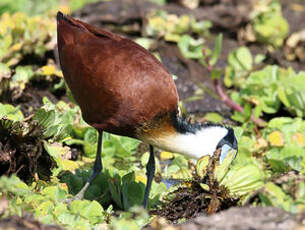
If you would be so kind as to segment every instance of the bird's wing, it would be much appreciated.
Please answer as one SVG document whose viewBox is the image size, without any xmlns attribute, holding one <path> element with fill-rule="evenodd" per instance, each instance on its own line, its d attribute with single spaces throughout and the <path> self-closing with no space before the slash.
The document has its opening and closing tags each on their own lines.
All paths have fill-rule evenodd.
<svg viewBox="0 0 305 230">
<path fill-rule="evenodd" d="M 57 19 L 58 23 L 58 43 L 61 65 L 66 80 L 71 90 L 73 95 L 80 106 L 85 120 L 90 124 L 98 128 L 115 133 L 123 135 L 127 132 L 144 122 L 149 121 L 159 114 L 177 110 L 178 100 L 178 96 L 175 84 L 171 76 L 159 61 L 145 49 L 129 39 L 124 38 L 75 19 L 71 17 L 58 13 Z"/>
</svg>

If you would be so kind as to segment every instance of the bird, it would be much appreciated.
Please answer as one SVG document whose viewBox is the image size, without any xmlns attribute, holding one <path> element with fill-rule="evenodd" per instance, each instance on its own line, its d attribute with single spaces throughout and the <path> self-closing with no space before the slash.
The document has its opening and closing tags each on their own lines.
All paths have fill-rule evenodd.
<svg viewBox="0 0 305 230">
<path fill-rule="evenodd" d="M 130 39 L 115 34 L 109 31 L 96 27 L 58 11 L 57 16 L 57 39 L 60 65 L 66 82 L 81 110 L 83 119 L 98 131 L 98 138 L 97 151 L 92 173 L 86 184 L 75 197 L 75 199 L 82 199 L 85 192 L 93 180 L 103 170 L 101 155 L 102 137 L 104 132 L 135 138 L 149 145 L 149 158 L 146 168 L 147 181 L 142 205 L 146 207 L 155 170 L 154 148 L 156 147 L 163 150 L 178 153 L 197 159 L 205 155 L 212 155 L 217 149 L 226 145 L 237 151 L 237 141 L 233 128 L 218 124 L 196 122 L 192 123 L 180 114 L 178 105 L 179 99 L 176 86 L 171 75 L 154 55 Z"/>
</svg>

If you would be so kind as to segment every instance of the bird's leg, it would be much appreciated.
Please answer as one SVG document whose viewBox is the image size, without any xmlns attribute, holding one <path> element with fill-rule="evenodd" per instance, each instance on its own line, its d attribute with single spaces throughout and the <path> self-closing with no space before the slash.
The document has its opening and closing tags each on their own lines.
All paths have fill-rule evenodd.
<svg viewBox="0 0 305 230">
<path fill-rule="evenodd" d="M 152 145 L 149 145 L 150 149 L 150 153 L 149 160 L 146 167 L 147 173 L 146 171 L 147 179 L 147 184 L 145 190 L 144 198 L 143 203 L 144 208 L 146 208 L 148 199 L 153 177 L 154 177 L 155 167 L 155 161 L 154 154 L 154 150 Z"/>
<path fill-rule="evenodd" d="M 103 167 L 102 166 L 101 152 L 102 146 L 102 140 L 103 132 L 101 131 L 99 131 L 98 138 L 98 143 L 96 157 L 94 164 L 93 171 L 90 177 L 83 188 L 80 190 L 70 202 L 74 200 L 79 200 L 83 199 L 85 193 L 91 183 L 94 179 L 101 171 Z"/>
</svg>

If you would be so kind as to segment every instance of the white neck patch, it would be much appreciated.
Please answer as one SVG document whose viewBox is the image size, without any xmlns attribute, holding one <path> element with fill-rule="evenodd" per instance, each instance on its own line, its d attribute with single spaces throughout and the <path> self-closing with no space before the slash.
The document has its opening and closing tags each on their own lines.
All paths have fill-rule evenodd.
<svg viewBox="0 0 305 230">
<path fill-rule="evenodd" d="M 180 153 L 187 156 L 198 159 L 205 155 L 213 155 L 220 140 L 227 135 L 228 129 L 224 127 L 218 126 L 208 126 L 198 130 L 194 133 L 180 133 L 176 132 L 169 135 L 165 135 L 157 137 L 147 137 L 143 139 L 143 141 L 164 150 L 177 153 Z"/>
</svg>

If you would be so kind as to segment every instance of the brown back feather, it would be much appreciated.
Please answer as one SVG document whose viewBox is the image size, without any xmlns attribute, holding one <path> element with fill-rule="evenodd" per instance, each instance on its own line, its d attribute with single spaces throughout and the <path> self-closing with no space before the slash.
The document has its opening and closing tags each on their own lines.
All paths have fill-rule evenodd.
<svg viewBox="0 0 305 230">
<path fill-rule="evenodd" d="M 62 15 L 58 15 L 58 45 L 61 65 L 65 79 L 81 109 L 85 120 L 96 128 L 121 135 L 132 136 L 136 136 L 136 128 L 145 122 L 149 122 L 158 114 L 177 110 L 178 96 L 177 91 L 171 76 L 157 59 L 146 50 L 132 41 L 67 16 Z"/>
</svg>

